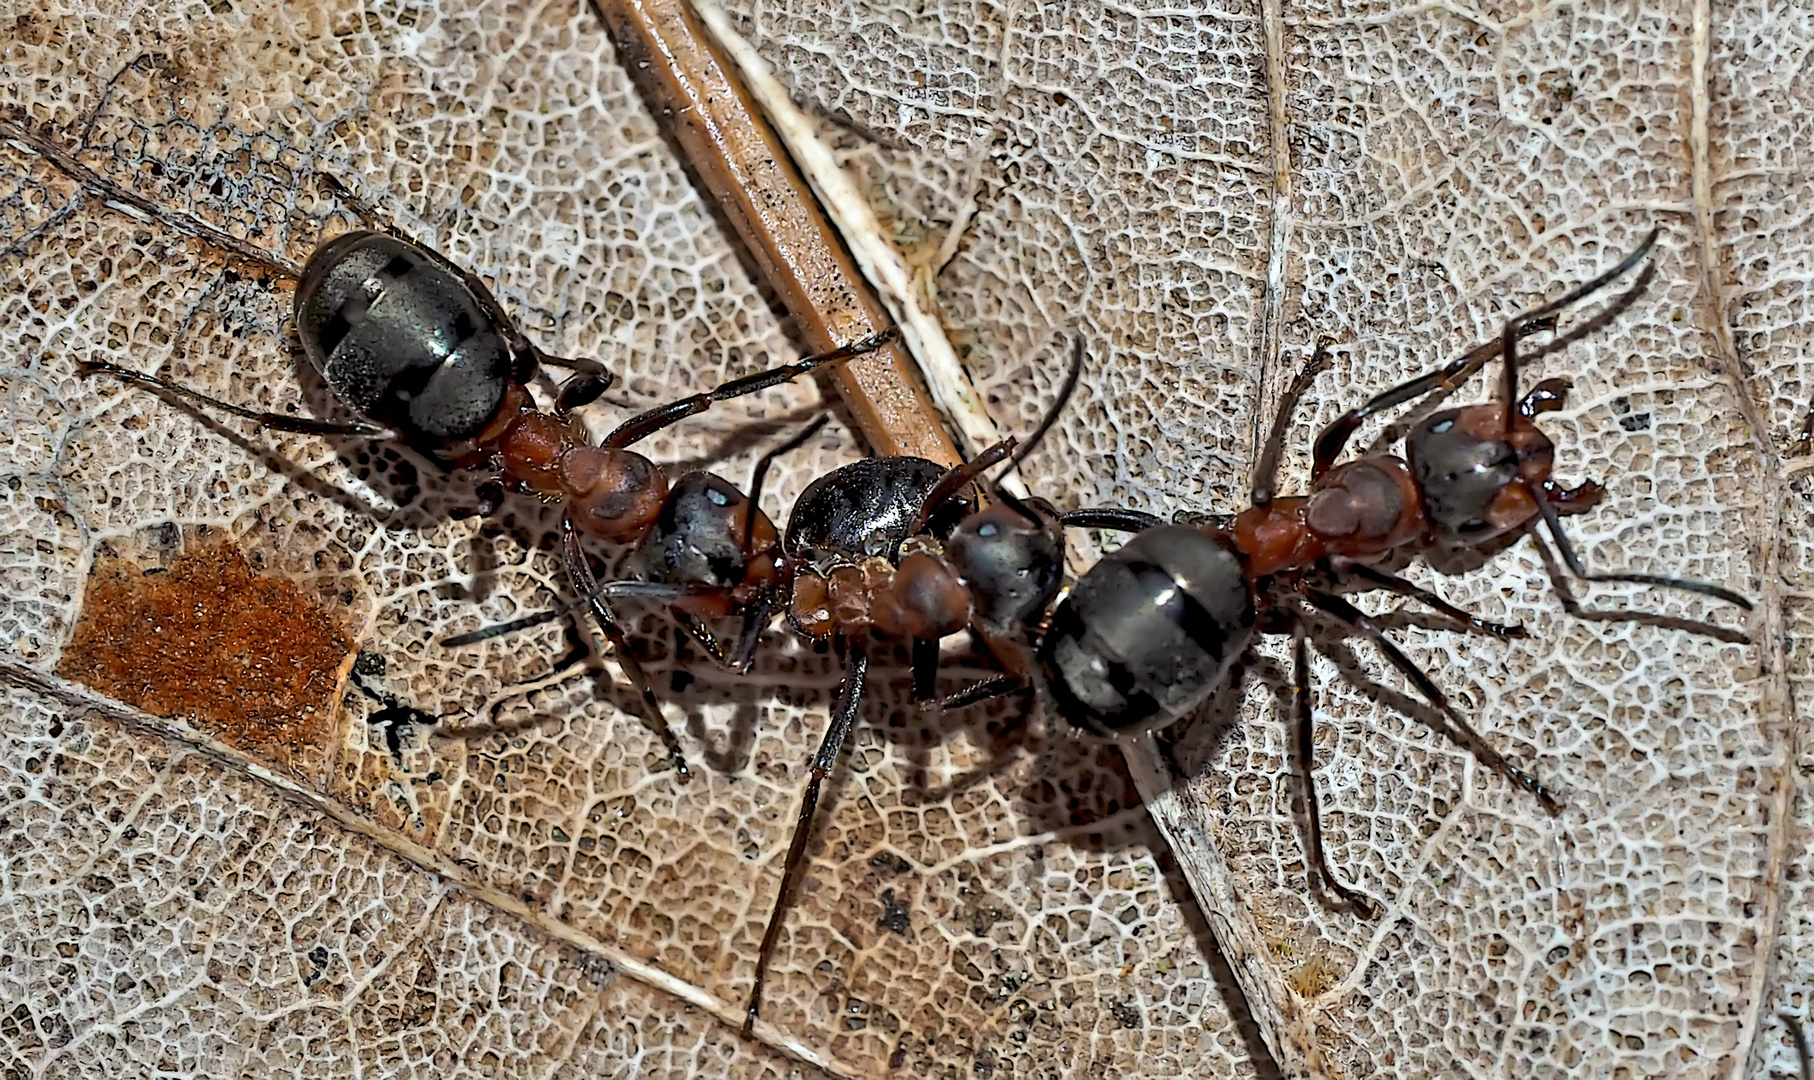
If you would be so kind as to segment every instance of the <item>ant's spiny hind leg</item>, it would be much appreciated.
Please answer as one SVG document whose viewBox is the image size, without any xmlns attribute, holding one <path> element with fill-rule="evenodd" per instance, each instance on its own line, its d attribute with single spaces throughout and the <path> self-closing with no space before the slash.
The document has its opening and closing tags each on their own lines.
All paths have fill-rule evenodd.
<svg viewBox="0 0 1814 1080">
<path fill-rule="evenodd" d="M 571 584 L 584 597 L 595 621 L 612 645 L 620 665 L 640 697 L 644 723 L 662 741 L 674 770 L 680 779 L 689 780 L 691 774 L 678 741 L 661 710 L 645 673 L 629 648 L 624 632 L 601 597 L 599 587 L 580 542 L 578 533 L 570 515 L 564 515 L 562 522 L 563 561 Z"/>
<path fill-rule="evenodd" d="M 1030 688 L 1031 684 L 1027 677 L 1009 674 L 1002 674 L 980 680 L 936 702 L 935 708 L 940 711 L 954 711 L 965 708 Z"/>
<path fill-rule="evenodd" d="M 913 638 L 911 644 L 911 663 L 913 699 L 916 705 L 922 707 L 936 699 L 937 691 L 937 679 L 940 663 L 940 652 L 938 639 Z"/>
<path fill-rule="evenodd" d="M 198 405 L 248 419 L 265 429 L 304 434 L 375 438 L 394 438 L 398 433 L 381 425 L 359 422 L 346 423 L 253 410 L 214 398 L 197 391 L 162 378 L 142 374 L 105 361 L 87 360 L 78 364 L 78 373 L 85 375 L 103 374 L 127 383 L 156 392 L 167 393 Z"/>
<path fill-rule="evenodd" d="M 1327 860 L 1324 848 L 1315 778 L 1313 709 L 1310 698 L 1308 649 L 1302 622 L 1294 622 L 1293 637 L 1295 664 L 1293 695 L 1296 723 L 1295 754 L 1304 785 L 1310 844 L 1316 864 L 1324 882 L 1341 897 L 1369 918 L 1377 918 L 1381 912 L 1381 906 L 1372 899 L 1344 884 L 1333 872 Z"/>
<path fill-rule="evenodd" d="M 770 961 L 777 945 L 783 917 L 797 883 L 823 781 L 835 768 L 856 718 L 861 702 L 868 669 L 868 655 L 863 643 L 850 643 L 847 648 L 846 674 L 821 745 L 809 763 L 809 776 L 784 863 L 782 880 L 760 947 L 743 1029 L 746 1034 L 752 1032 L 758 1018 L 762 994 Z"/>
<path fill-rule="evenodd" d="M 1484 764 L 1532 794 L 1552 815 L 1561 812 L 1561 803 L 1537 778 L 1513 765 L 1497 751 L 1470 725 L 1456 713 L 1438 686 L 1389 639 L 1385 637 L 1364 613 L 1340 597 L 1301 588 L 1299 594 L 1315 607 L 1374 643 L 1398 671 L 1411 681 L 1421 695 L 1441 712 L 1451 728 L 1446 734 L 1472 753 Z"/>
<path fill-rule="evenodd" d="M 1501 639 L 1524 638 L 1529 636 L 1521 625 L 1495 623 L 1478 617 L 1405 579 L 1362 563 L 1352 563 L 1338 567 L 1339 571 L 1364 578 L 1381 588 L 1416 601 L 1473 629 Z"/>
</svg>

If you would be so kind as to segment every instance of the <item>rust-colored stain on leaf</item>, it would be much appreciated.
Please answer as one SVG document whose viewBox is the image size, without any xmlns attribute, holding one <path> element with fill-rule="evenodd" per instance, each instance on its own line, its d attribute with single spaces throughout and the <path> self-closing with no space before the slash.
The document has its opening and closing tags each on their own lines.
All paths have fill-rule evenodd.
<svg viewBox="0 0 1814 1080">
<path fill-rule="evenodd" d="M 216 543 L 189 550 L 164 569 L 144 570 L 126 559 L 108 556 L 96 561 L 74 636 L 57 669 L 60 675 L 159 716 L 186 718 L 226 743 L 292 772 L 315 772 L 332 729 L 333 699 L 353 642 L 347 630 L 293 583 L 257 575 L 233 543 Z"/>
</svg>

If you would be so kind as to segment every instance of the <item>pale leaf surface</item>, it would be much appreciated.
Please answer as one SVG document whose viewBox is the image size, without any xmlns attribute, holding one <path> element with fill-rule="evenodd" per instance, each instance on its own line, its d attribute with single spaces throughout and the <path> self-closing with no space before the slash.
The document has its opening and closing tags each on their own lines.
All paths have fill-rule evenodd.
<svg viewBox="0 0 1814 1080">
<path fill-rule="evenodd" d="M 1301 417 L 1284 489 L 1302 489 L 1307 434 L 1338 411 L 1495 333 L 1502 318 L 1615 260 L 1653 223 L 1663 227 L 1655 278 L 1602 328 L 1538 366 L 1576 382 L 1569 409 L 1548 419 L 1563 477 L 1605 479 L 1607 502 L 1571 524 L 1589 564 L 1715 579 L 1763 601 L 1749 622 L 1704 599 L 1605 585 L 1590 599 L 1747 629 L 1760 644 L 1565 615 L 1528 541 L 1475 571 L 1424 578 L 1454 601 L 1533 633 L 1512 645 L 1387 623 L 1492 742 L 1557 786 L 1569 807 L 1555 820 L 1425 726 L 1407 688 L 1364 643 L 1318 639 L 1319 780 L 1335 864 L 1391 910 L 1369 924 L 1310 890 L 1282 710 L 1290 667 L 1281 650 L 1177 740 L 1178 796 L 1205 809 L 1284 979 L 1302 996 L 1331 1075 L 1768 1075 L 1791 1064 L 1776 1008 L 1803 1009 L 1814 966 L 1803 873 L 1809 801 L 1790 801 L 1788 683 L 1807 668 L 1807 481 L 1782 460 L 1813 382 L 1804 352 L 1807 21 L 1760 8 L 1568 10 L 874 6 L 798 2 L 732 12 L 807 107 L 838 120 L 878 208 L 920 265 L 1002 428 L 1025 431 L 1049 401 L 1070 335 L 1088 335 L 1092 370 L 1028 479 L 1061 506 L 1236 510 L 1276 392 L 1321 333 L 1343 342 Z M 543 677 L 570 648 L 560 627 L 457 652 L 440 637 L 549 604 L 565 587 L 538 508 L 518 500 L 499 523 L 451 519 L 472 492 L 387 449 L 203 423 L 158 398 L 74 375 L 85 356 L 171 373 L 245 405 L 337 415 L 285 332 L 290 297 L 177 230 L 105 207 L 30 154 L 0 145 L 0 381 L 5 401 L 5 647 L 15 683 L 55 669 L 90 565 L 108 551 L 153 564 L 204 525 L 232 537 L 260 569 L 306 585 L 385 666 L 385 687 L 454 728 L 479 718 L 505 729 L 465 739 L 407 737 L 397 761 L 350 690 L 322 773 L 296 774 L 173 742 L 181 727 L 131 727 L 49 683 L 10 694 L 1 745 L 0 1061 L 33 1075 L 268 1074 L 784 1075 L 802 1065 L 725 1027 L 693 1001 L 740 1004 L 836 664 L 775 637 L 753 678 L 728 678 L 654 618 L 639 641 L 698 773 L 676 784 L 610 666 Z M 792 353 L 788 337 L 585 9 L 483 5 L 291 7 L 245 3 L 182 10 L 8 6 L 0 104 L 58 132 L 119 183 L 301 262 L 321 234 L 357 223 L 325 174 L 482 277 L 550 351 L 599 357 L 620 374 L 594 425 Z M 912 720 L 894 669 L 859 732 L 782 944 L 766 1016 L 837 1074 L 1251 1076 L 1260 1043 L 1113 751 L 1079 743 L 1036 714 L 1023 735 L 995 736 L 1017 706 L 939 726 Z M 816 407 L 809 385 L 738 402 L 651 443 L 656 461 L 706 464 L 741 484 L 755 455 Z M 861 449 L 837 426 L 782 466 L 770 510 Z M 1695 34 L 1711 42 L 1706 86 L 1695 83 Z M 1711 150 L 1689 138 L 1704 103 Z"/>
<path fill-rule="evenodd" d="M 1313 1028 L 1323 1075 L 1753 1075 L 1793 1067 L 1778 1009 L 1803 1010 L 1808 967 L 1801 843 L 1788 816 L 1790 723 L 1782 659 L 1800 627 L 1773 574 L 1800 580 L 1807 509 L 1783 459 L 1808 398 L 1802 308 L 1809 231 L 1801 193 L 1808 125 L 1807 18 L 1760 7 L 1451 7 L 995 8 L 841 7 L 832 27 L 812 2 L 746 6 L 742 25 L 807 104 L 883 148 L 859 153 L 908 239 L 937 270 L 936 294 L 1010 427 L 1032 423 L 1054 338 L 1082 331 L 1093 344 L 1093 378 L 1029 478 L 1062 505 L 1131 505 L 1156 512 L 1240 509 L 1276 394 L 1323 334 L 1339 340 L 1337 362 L 1301 411 L 1282 486 L 1302 491 L 1309 435 L 1339 411 L 1496 335 L 1505 318 L 1616 262 L 1653 223 L 1663 229 L 1653 278 L 1603 326 L 1526 374 L 1573 378 L 1569 408 L 1549 419 L 1564 479 L 1602 478 L 1610 495 L 1571 529 L 1590 567 L 1710 578 L 1760 599 L 1755 618 L 1693 596 L 1617 585 L 1584 590 L 1593 606 L 1638 608 L 1750 631 L 1752 647 L 1664 626 L 1582 621 L 1565 615 L 1528 541 L 1472 572 L 1423 576 L 1453 601 L 1532 632 L 1513 644 L 1395 625 L 1393 634 L 1496 745 L 1558 787 L 1568 807 L 1557 820 L 1415 719 L 1414 693 L 1362 642 L 1326 642 L 1316 671 L 1319 775 L 1332 859 L 1353 884 L 1389 903 L 1386 919 L 1365 923 L 1307 890 L 1302 817 L 1289 767 L 1287 653 L 1179 738 L 1180 797 L 1198 807 L 1304 1017 L 1256 1019 Z"/>
</svg>

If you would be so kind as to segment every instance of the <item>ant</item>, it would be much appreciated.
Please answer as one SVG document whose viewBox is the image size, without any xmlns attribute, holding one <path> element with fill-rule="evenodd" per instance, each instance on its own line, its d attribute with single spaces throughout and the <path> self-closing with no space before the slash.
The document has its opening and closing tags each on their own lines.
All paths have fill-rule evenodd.
<svg viewBox="0 0 1814 1080">
<path fill-rule="evenodd" d="M 684 781 L 691 771 L 614 614 L 599 592 L 580 537 L 632 545 L 735 490 L 707 473 L 688 473 L 671 484 L 660 468 L 628 446 L 722 401 L 758 392 L 894 342 L 899 332 L 891 328 L 830 351 L 748 375 L 630 417 L 594 446 L 580 437 L 571 414 L 603 393 L 613 375 L 597 360 L 552 356 L 527 339 L 479 277 L 393 228 L 352 230 L 322 242 L 301 267 L 145 199 L 99 174 L 43 135 L 0 119 L 0 135 L 25 145 L 88 188 L 178 227 L 296 286 L 292 313 L 303 352 L 338 401 L 365 419 L 349 423 L 252 410 L 109 362 L 90 358 L 77 366 L 82 375 L 103 375 L 253 421 L 261 428 L 296 433 L 395 440 L 441 465 L 493 474 L 479 485 L 480 514 L 495 513 L 506 488 L 562 504 L 561 539 L 564 568 L 639 693 L 644 721 L 663 743 L 675 773 Z M 540 409 L 525 384 L 546 365 L 575 372 L 560 387 L 553 410 Z M 750 517 L 740 496 L 713 504 L 724 515 Z M 751 584 L 764 581 L 762 567 L 750 567 Z"/>
<path fill-rule="evenodd" d="M 1274 475 L 1292 410 L 1326 360 L 1326 341 L 1288 390 L 1255 468 L 1252 506 L 1234 516 L 1181 515 L 1177 525 L 1131 510 L 1085 510 L 1063 515 L 1065 523 L 1134 532 L 1133 538 L 1088 570 L 1056 606 L 1037 650 L 1041 681 L 1062 718 L 1085 731 L 1112 737 L 1162 726 L 1192 711 L 1220 686 L 1257 632 L 1291 635 L 1294 658 L 1295 755 L 1305 783 L 1310 843 L 1320 875 L 1338 895 L 1371 917 L 1381 908 L 1333 875 L 1324 853 L 1315 784 L 1306 618 L 1318 614 L 1371 641 L 1451 726 L 1445 733 L 1535 797 L 1553 815 L 1562 805 L 1545 784 L 1508 762 L 1457 714 L 1437 685 L 1340 592 L 1384 590 L 1420 603 L 1472 629 L 1504 639 L 1524 636 L 1523 629 L 1482 620 L 1380 566 L 1392 560 L 1471 553 L 1484 559 L 1510 545 L 1541 521 L 1576 579 L 1644 584 L 1699 593 L 1750 610 L 1749 599 L 1717 585 L 1670 576 L 1588 573 L 1563 529 L 1560 517 L 1584 512 L 1600 501 L 1604 488 L 1592 481 L 1566 489 L 1551 478 L 1554 447 L 1533 421 L 1563 405 L 1569 384 L 1547 378 L 1519 398 L 1517 343 L 1526 333 L 1625 274 L 1645 258 L 1659 235 L 1654 228 L 1622 262 L 1556 300 L 1510 319 L 1497 344 L 1504 368 L 1497 401 L 1424 415 L 1405 435 L 1405 457 L 1376 452 L 1338 466 L 1333 464 L 1360 423 L 1376 412 L 1435 393 L 1446 393 L 1494 351 L 1480 351 L 1386 391 L 1328 424 L 1315 441 L 1311 493 L 1277 499 Z"/>
</svg>

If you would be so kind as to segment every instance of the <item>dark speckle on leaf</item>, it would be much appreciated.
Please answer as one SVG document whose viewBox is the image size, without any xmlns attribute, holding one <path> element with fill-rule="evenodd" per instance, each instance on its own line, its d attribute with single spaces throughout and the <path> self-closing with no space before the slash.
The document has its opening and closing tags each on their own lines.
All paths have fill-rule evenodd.
<svg viewBox="0 0 1814 1080">
<path fill-rule="evenodd" d="M 910 929 L 910 910 L 906 905 L 899 902 L 893 889 L 885 889 L 881 895 L 881 913 L 878 919 L 878 927 L 906 936 Z"/>
</svg>

